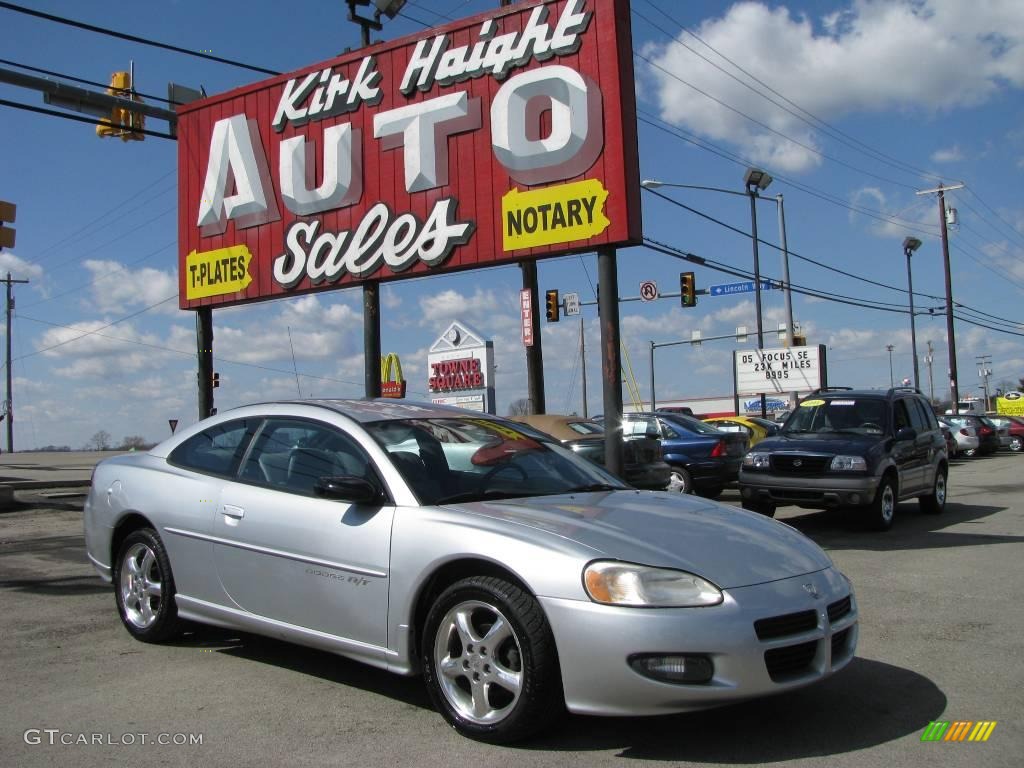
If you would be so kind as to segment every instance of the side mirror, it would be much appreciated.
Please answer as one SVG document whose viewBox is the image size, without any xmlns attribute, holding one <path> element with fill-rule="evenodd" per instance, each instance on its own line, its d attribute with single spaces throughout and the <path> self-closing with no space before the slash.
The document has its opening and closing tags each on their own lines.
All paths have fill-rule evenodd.
<svg viewBox="0 0 1024 768">
<path fill-rule="evenodd" d="M 911 427 L 905 427 L 898 430 L 895 436 L 896 441 L 914 441 L 917 437 L 917 433 L 915 429 Z"/>
<path fill-rule="evenodd" d="M 367 503 L 379 500 L 381 492 L 377 486 L 364 478 L 352 476 L 329 476 L 319 478 L 314 485 L 313 490 L 315 495 L 322 498 L 341 501 L 346 501 L 358 504 Z"/>
</svg>

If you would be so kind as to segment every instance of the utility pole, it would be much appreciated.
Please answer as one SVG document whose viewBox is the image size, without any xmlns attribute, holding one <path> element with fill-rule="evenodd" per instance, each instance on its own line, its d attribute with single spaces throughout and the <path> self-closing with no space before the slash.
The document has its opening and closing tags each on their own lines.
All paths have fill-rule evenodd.
<svg viewBox="0 0 1024 768">
<path fill-rule="evenodd" d="M 14 300 L 12 290 L 13 284 L 18 283 L 27 284 L 29 280 L 13 280 L 9 271 L 6 277 L 2 282 L 6 282 L 6 397 L 4 405 L 7 427 L 7 453 L 13 453 L 13 410 L 12 387 L 12 363 L 11 359 L 12 341 L 12 314 L 14 307 Z"/>
<path fill-rule="evenodd" d="M 890 387 L 894 387 L 894 376 L 893 369 L 892 354 L 894 350 L 894 345 L 890 344 L 885 346 L 889 354 L 890 381 Z"/>
<path fill-rule="evenodd" d="M 580 314 L 579 322 L 580 328 L 580 345 L 581 367 L 582 399 L 582 414 L 583 418 L 588 418 L 588 403 L 586 364 L 585 358 L 586 352 L 584 328 L 584 319 L 582 314 Z"/>
<path fill-rule="evenodd" d="M 963 183 L 950 186 L 940 186 L 934 189 L 915 192 L 919 195 L 937 193 L 939 205 L 941 239 L 944 261 L 947 337 L 949 361 L 948 377 L 950 386 L 951 406 L 954 416 L 959 413 L 958 403 L 959 399 L 957 366 L 954 329 L 953 305 L 946 211 L 944 199 L 944 192 L 963 188 Z"/>
<path fill-rule="evenodd" d="M 930 402 L 935 405 L 934 387 L 932 363 L 933 363 L 933 350 L 932 343 L 929 339 L 927 342 L 928 352 L 926 360 L 928 368 L 930 395 Z"/>
<path fill-rule="evenodd" d="M 979 366 L 979 377 L 981 377 L 985 401 L 985 411 L 990 410 L 989 378 L 991 375 L 991 355 L 976 356 L 976 361 Z"/>
</svg>

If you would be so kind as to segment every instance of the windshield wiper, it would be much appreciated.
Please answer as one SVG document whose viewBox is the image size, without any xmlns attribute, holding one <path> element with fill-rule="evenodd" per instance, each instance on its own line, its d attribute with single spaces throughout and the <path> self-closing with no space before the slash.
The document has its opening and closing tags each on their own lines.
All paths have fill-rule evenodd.
<svg viewBox="0 0 1024 768">
<path fill-rule="evenodd" d="M 591 484 L 583 485 L 564 490 L 557 493 L 572 493 L 589 492 L 604 491 L 625 490 L 625 487 L 615 486 L 605 483 L 595 483 Z"/>
<path fill-rule="evenodd" d="M 480 491 L 466 491 L 442 497 L 433 502 L 436 505 L 440 505 L 472 501 L 489 500 L 511 498 L 520 498 L 526 496 L 537 495 L 532 493 L 527 493 L 504 491 L 493 489 Z"/>
</svg>

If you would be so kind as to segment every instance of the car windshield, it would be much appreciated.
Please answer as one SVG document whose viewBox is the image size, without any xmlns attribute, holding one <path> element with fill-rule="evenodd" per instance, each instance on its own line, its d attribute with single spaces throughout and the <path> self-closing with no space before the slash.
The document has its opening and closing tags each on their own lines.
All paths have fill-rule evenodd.
<svg viewBox="0 0 1024 768">
<path fill-rule="evenodd" d="M 665 417 L 666 421 L 694 433 L 711 435 L 716 434 L 720 434 L 723 430 L 714 425 L 706 423 L 696 418 L 682 414 L 673 413 L 669 416 Z"/>
<path fill-rule="evenodd" d="M 843 397 L 845 398 L 813 398 L 802 401 L 781 430 L 781 434 L 813 433 L 811 434 L 834 433 L 880 435 L 887 429 L 886 401 L 876 398 Z"/>
<path fill-rule="evenodd" d="M 548 495 L 579 491 L 625 489 L 629 487 L 600 467 L 522 425 L 480 417 L 465 417 L 393 420 L 366 424 L 367 431 L 388 454 L 394 465 L 423 504 L 441 504 L 493 499 Z"/>
<path fill-rule="evenodd" d="M 570 429 L 583 435 L 604 435 L 604 428 L 598 423 L 586 421 L 578 421 L 576 422 L 567 422 L 566 426 Z"/>
</svg>

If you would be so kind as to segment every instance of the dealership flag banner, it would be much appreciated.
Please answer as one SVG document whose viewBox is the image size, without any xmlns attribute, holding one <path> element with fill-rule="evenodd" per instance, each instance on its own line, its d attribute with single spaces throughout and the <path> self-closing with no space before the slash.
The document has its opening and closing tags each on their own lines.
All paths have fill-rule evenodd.
<svg viewBox="0 0 1024 768">
<path fill-rule="evenodd" d="M 235 304 L 350 286 L 637 243 L 641 240 L 635 104 L 628 0 L 535 0 L 355 51 L 306 68 L 179 107 L 179 306 L 188 309 Z"/>
</svg>

